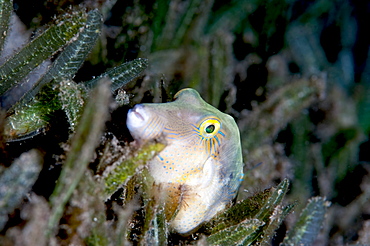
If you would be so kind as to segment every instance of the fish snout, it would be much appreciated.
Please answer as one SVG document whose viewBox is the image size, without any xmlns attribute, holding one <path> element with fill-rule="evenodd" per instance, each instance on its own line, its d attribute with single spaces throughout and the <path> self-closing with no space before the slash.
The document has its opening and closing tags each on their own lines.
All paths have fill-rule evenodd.
<svg viewBox="0 0 370 246">
<path fill-rule="evenodd" d="M 127 122 L 126 122 L 129 129 L 131 132 L 131 129 L 139 128 L 143 127 L 147 124 L 148 120 L 150 117 L 148 110 L 146 110 L 144 105 L 140 104 L 138 104 L 133 107 L 133 108 L 129 110 L 127 117 Z"/>
</svg>

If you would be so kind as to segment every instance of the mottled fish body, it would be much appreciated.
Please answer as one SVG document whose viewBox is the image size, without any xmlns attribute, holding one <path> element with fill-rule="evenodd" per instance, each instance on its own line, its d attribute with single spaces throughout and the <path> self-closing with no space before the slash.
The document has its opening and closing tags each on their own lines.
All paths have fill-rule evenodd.
<svg viewBox="0 0 370 246">
<path fill-rule="evenodd" d="M 172 228 L 179 233 L 184 234 L 191 232 L 204 222 L 209 220 L 220 211 L 224 209 L 235 197 L 243 177 L 243 166 L 239 130 L 233 118 L 205 102 L 194 89 L 183 89 L 176 94 L 173 102 L 161 103 L 139 104 L 129 111 L 127 121 L 128 128 L 134 139 L 141 141 L 145 141 L 161 137 L 165 139 L 167 146 L 147 166 L 156 183 L 161 185 L 166 190 L 168 195 L 180 203 L 176 214 L 170 223 Z"/>
</svg>

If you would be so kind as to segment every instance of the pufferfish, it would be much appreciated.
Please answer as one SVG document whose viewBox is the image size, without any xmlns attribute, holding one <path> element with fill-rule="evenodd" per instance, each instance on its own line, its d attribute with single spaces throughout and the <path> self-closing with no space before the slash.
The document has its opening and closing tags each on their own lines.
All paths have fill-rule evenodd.
<svg viewBox="0 0 370 246">
<path fill-rule="evenodd" d="M 236 196 L 238 189 L 243 178 L 243 166 L 239 128 L 231 116 L 221 112 L 204 101 L 195 89 L 184 89 L 175 94 L 173 102 L 165 103 L 154 103 L 138 104 L 128 112 L 127 127 L 135 140 L 142 141 L 164 138 L 167 145 L 157 156 L 148 163 L 148 168 L 156 183 L 161 185 L 173 199 L 181 203 L 171 221 L 170 225 L 177 233 L 186 234 L 193 232 L 203 223 L 208 221 L 218 213 L 227 207 Z"/>
</svg>

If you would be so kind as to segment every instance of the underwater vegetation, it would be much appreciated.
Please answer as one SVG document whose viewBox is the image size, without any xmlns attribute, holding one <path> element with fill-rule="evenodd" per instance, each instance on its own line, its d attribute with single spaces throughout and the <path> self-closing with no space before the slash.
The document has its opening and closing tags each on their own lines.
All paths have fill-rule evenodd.
<svg viewBox="0 0 370 246">
<path fill-rule="evenodd" d="M 148 4 L 141 0 L 123 1 L 88 0 L 46 1 L 0 0 L 0 245 L 307 245 L 337 245 L 368 244 L 370 240 L 370 171 L 368 150 L 370 146 L 370 65 L 368 28 L 370 9 L 367 1 L 306 1 L 248 0 L 242 1 L 158 0 Z M 167 146 L 162 138 L 139 145 L 131 136 L 126 126 L 127 111 L 138 103 L 163 103 L 171 101 L 179 90 L 188 87 L 196 89 L 205 101 L 234 118 L 240 130 L 245 175 L 234 203 L 189 235 L 180 235 L 169 226 L 170 214 L 160 196 L 160 187 L 155 186 L 146 164 Z M 173 212 L 179 209 L 174 203 Z"/>
</svg>

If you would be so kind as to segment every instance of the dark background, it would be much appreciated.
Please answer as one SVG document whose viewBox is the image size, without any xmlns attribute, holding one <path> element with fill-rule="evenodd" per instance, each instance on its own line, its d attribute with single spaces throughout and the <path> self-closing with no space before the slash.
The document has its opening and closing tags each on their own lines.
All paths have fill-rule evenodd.
<svg viewBox="0 0 370 246">
<path fill-rule="evenodd" d="M 113 132 L 123 143 L 131 140 L 125 128 L 125 114 L 130 106 L 140 102 L 167 102 L 180 88 L 189 87 L 197 89 L 205 100 L 234 117 L 240 126 L 243 142 L 249 143 L 251 129 L 244 128 L 252 111 L 260 109 L 273 98 L 278 98 L 276 108 L 285 103 L 295 103 L 300 112 L 284 112 L 275 117 L 286 120 L 275 128 L 274 133 L 264 140 L 257 143 L 261 146 L 243 145 L 247 176 L 241 187 L 239 198 L 248 197 L 252 193 L 274 185 L 286 177 L 290 179 L 291 186 L 287 201 L 299 201 L 298 211 L 311 196 L 323 196 L 332 203 L 316 245 L 339 245 L 359 242 L 369 236 L 370 207 L 368 202 L 370 195 L 369 137 L 370 127 L 370 62 L 369 51 L 370 37 L 368 33 L 370 18 L 370 1 L 279 1 L 275 0 L 233 1 L 153 1 L 152 5 L 144 1 L 67 1 L 18 1 L 14 0 L 14 11 L 27 28 L 36 32 L 42 26 L 53 22 L 53 18 L 75 7 L 99 8 L 104 16 L 104 24 L 101 35 L 93 51 L 74 79 L 77 83 L 86 81 L 119 64 L 140 57 L 149 59 L 149 67 L 137 81 L 124 88 L 131 96 L 130 105 L 118 109 L 112 113 L 111 120 L 107 123 L 108 131 Z M 318 78 L 323 79 L 325 86 L 320 96 L 313 98 L 307 105 L 280 92 L 295 86 L 294 82 L 300 80 L 314 80 Z M 48 153 L 49 166 L 56 166 L 54 156 L 62 153 L 58 145 L 68 137 L 50 134 L 43 137 L 36 145 Z M 46 197 L 53 191 L 52 181 L 57 178 L 60 169 L 45 169 L 33 189 Z M 15 153 L 34 147 L 36 139 L 14 148 Z M 69 128 L 56 115 L 57 132 Z M 289 228 L 298 212 L 288 218 L 284 226 Z M 266 113 L 263 119 L 275 119 Z"/>
</svg>

